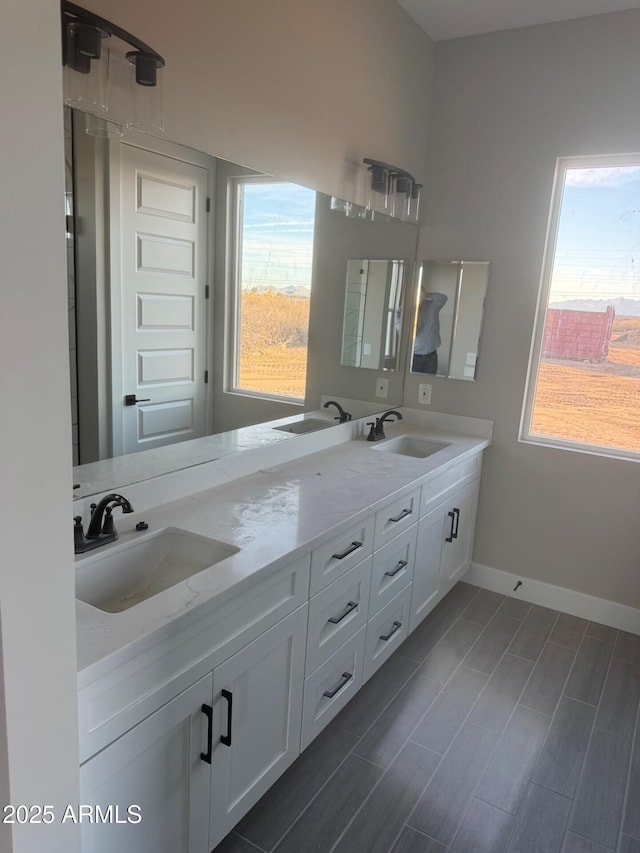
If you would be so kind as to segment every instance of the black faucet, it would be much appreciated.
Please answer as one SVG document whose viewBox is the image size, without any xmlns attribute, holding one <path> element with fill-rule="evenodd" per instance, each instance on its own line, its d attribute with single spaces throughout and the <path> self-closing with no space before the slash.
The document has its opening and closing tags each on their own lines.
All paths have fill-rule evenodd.
<svg viewBox="0 0 640 853">
<path fill-rule="evenodd" d="M 339 417 L 333 418 L 341 423 L 352 420 L 352 415 L 344 410 L 338 402 L 334 401 L 329 401 L 322 407 L 327 408 L 331 405 L 335 406 L 339 413 Z"/>
<path fill-rule="evenodd" d="M 97 505 L 92 504 L 91 518 L 85 536 L 81 516 L 74 517 L 74 547 L 75 553 L 83 553 L 87 551 L 116 540 L 118 535 L 112 516 L 113 509 L 119 506 L 124 513 L 133 513 L 133 508 L 129 501 L 121 495 L 114 493 L 109 493 Z"/>
<path fill-rule="evenodd" d="M 403 419 L 402 414 L 396 410 L 389 410 L 380 417 L 376 418 L 376 422 L 368 422 L 367 425 L 371 427 L 371 429 L 367 438 L 368 441 L 378 441 L 386 438 L 384 431 L 384 422 L 393 415 L 399 420 Z"/>
</svg>

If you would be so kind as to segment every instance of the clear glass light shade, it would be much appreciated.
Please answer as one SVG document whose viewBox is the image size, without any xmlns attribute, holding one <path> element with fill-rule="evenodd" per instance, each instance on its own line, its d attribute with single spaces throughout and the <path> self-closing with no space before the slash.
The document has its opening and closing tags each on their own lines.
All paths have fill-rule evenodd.
<svg viewBox="0 0 640 853">
<path fill-rule="evenodd" d="M 422 190 L 422 185 L 413 183 L 410 197 L 408 199 L 407 213 L 405 219 L 412 224 L 419 224 L 421 212 Z"/>
<path fill-rule="evenodd" d="M 392 204 L 392 216 L 397 219 L 404 221 L 408 218 L 412 190 L 413 186 L 413 181 L 409 178 L 401 176 L 395 176 L 393 181 Z"/>
<path fill-rule="evenodd" d="M 65 62 L 63 72 L 63 91 L 64 103 L 74 108 L 86 111 L 106 111 L 108 107 L 109 62 L 110 54 L 109 47 L 105 44 L 108 34 L 99 28 L 77 23 L 67 23 L 65 31 Z"/>
<path fill-rule="evenodd" d="M 100 138 L 106 139 L 117 138 L 123 136 L 123 129 L 121 125 L 97 115 L 85 113 L 85 132 L 90 135 Z"/>
<path fill-rule="evenodd" d="M 163 96 L 163 68 L 156 65 L 153 70 L 148 62 L 132 61 L 132 54 L 126 54 L 129 66 L 129 90 L 131 94 L 131 100 L 132 112 L 126 125 L 130 128 L 150 133 L 164 133 Z M 155 78 L 155 85 L 148 82 Z"/>
<path fill-rule="evenodd" d="M 367 202 L 366 207 L 374 213 L 389 215 L 391 214 L 391 176 L 388 170 L 381 167 L 376 166 L 369 169 L 369 185 Z"/>
</svg>

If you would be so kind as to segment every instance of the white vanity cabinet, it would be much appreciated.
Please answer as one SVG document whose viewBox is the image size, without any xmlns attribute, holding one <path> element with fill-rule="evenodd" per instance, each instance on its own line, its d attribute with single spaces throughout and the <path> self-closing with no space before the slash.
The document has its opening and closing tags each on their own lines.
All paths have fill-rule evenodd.
<svg viewBox="0 0 640 853">
<path fill-rule="evenodd" d="M 213 849 L 297 757 L 300 751 L 300 739 L 308 605 L 304 605 L 213 671 L 214 715 L 211 778 L 211 815 L 209 849 Z"/>
<path fill-rule="evenodd" d="M 201 679 L 81 766 L 80 771 L 80 803 L 100 808 L 106 822 L 81 822 L 82 853 L 140 853 L 147 850 L 156 853 L 209 853 L 209 815 L 211 767 L 206 761 L 208 719 L 202 708 L 210 708 L 212 696 L 212 675 Z"/>
</svg>

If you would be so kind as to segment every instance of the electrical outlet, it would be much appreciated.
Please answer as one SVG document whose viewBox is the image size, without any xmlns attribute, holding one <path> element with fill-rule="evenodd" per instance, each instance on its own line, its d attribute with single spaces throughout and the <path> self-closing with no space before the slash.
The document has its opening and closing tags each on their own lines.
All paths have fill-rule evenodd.
<svg viewBox="0 0 640 853">
<path fill-rule="evenodd" d="M 431 405 L 431 400 L 432 384 L 420 384 L 419 386 L 418 403 L 425 405 Z"/>
<path fill-rule="evenodd" d="M 388 395 L 389 380 L 385 378 L 378 378 L 376 385 L 376 397 L 386 399 Z"/>
</svg>

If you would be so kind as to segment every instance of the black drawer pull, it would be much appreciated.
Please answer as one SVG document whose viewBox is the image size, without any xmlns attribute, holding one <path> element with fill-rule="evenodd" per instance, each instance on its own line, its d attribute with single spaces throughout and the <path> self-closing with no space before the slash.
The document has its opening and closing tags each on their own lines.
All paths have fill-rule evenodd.
<svg viewBox="0 0 640 853">
<path fill-rule="evenodd" d="M 400 521 L 408 515 L 412 514 L 412 510 L 408 508 L 404 508 L 398 516 L 389 518 L 388 521 L 395 523 Z"/>
<path fill-rule="evenodd" d="M 358 607 L 359 602 L 349 601 L 345 609 L 341 615 L 337 617 L 330 617 L 327 621 L 333 624 L 337 624 L 349 615 L 352 611 Z"/>
<path fill-rule="evenodd" d="M 341 680 L 333 691 L 324 691 L 323 694 L 324 697 L 331 699 L 353 678 L 353 675 L 345 672 L 342 676 Z"/>
<path fill-rule="evenodd" d="M 222 697 L 227 701 L 227 735 L 221 735 L 220 740 L 223 745 L 230 747 L 232 742 L 232 717 L 233 697 L 231 692 L 223 689 L 221 692 Z"/>
<path fill-rule="evenodd" d="M 460 515 L 460 509 L 455 507 L 454 506 L 453 512 L 455 513 L 456 517 L 455 530 L 452 535 L 453 535 L 454 540 L 458 538 L 459 523 Z"/>
<path fill-rule="evenodd" d="M 387 635 L 380 635 L 379 639 L 386 642 L 402 627 L 402 622 L 394 621 L 392 628 Z"/>
<path fill-rule="evenodd" d="M 400 560 L 394 568 L 393 570 L 385 572 L 385 576 L 393 577 L 401 571 L 407 564 L 407 560 Z"/>
<path fill-rule="evenodd" d="M 454 537 L 454 525 L 455 513 L 449 510 L 448 515 L 451 519 L 451 525 L 450 534 L 445 539 L 446 542 L 451 543 Z"/>
<path fill-rule="evenodd" d="M 213 708 L 209 705 L 202 703 L 201 710 L 207 717 L 208 722 L 207 743 L 207 752 L 199 754 L 202 760 L 210 765 L 212 764 L 212 743 L 213 721 Z"/>
<path fill-rule="evenodd" d="M 349 547 L 341 554 L 333 554 L 332 558 L 340 560 L 344 559 L 346 557 L 362 546 L 362 542 L 353 541 Z"/>
</svg>

